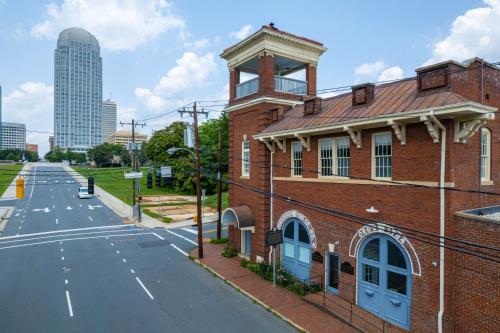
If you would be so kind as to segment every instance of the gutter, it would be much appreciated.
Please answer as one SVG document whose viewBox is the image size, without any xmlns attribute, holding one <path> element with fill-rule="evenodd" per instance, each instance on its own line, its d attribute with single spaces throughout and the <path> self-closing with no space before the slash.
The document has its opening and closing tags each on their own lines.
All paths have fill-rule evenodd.
<svg viewBox="0 0 500 333">
<path fill-rule="evenodd" d="M 445 253 L 444 243 L 445 229 L 445 165 L 446 143 L 446 128 L 434 115 L 432 110 L 430 117 L 433 121 L 441 130 L 441 144 L 440 179 L 440 242 L 439 255 L 440 259 L 439 270 L 439 301 L 438 324 L 438 333 L 442 333 L 443 331 L 444 300 L 444 277 Z"/>
</svg>

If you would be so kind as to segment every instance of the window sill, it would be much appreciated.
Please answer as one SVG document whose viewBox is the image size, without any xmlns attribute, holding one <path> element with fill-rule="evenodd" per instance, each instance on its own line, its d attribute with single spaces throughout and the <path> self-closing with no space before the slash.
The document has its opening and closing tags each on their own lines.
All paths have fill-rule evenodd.
<svg viewBox="0 0 500 333">
<path fill-rule="evenodd" d="M 349 179 L 349 176 L 341 176 L 337 175 L 333 176 L 326 176 L 318 175 L 318 178 L 327 179 L 342 179 L 340 180 L 345 179 L 343 180 L 348 179 Z"/>
<path fill-rule="evenodd" d="M 372 177 L 372 180 L 379 181 L 392 181 L 392 178 L 390 177 Z"/>
<path fill-rule="evenodd" d="M 294 178 L 302 178 L 302 175 L 292 175 L 289 177 Z"/>
<path fill-rule="evenodd" d="M 481 180 L 481 186 L 487 186 L 494 185 L 494 182 L 491 180 Z"/>
<path fill-rule="evenodd" d="M 250 179 L 250 176 L 240 176 L 240 179 Z"/>
</svg>

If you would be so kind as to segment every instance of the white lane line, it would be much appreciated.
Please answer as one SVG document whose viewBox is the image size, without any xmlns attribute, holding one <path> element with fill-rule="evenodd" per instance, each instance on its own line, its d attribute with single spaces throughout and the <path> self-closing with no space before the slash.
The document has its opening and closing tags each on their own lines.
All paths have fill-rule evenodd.
<svg viewBox="0 0 500 333">
<path fill-rule="evenodd" d="M 55 222 L 56 222 L 57 225 L 58 223 L 58 219 L 57 217 Z"/>
<path fill-rule="evenodd" d="M 55 209 L 55 205 L 54 204 L 52 205 L 53 209 Z"/>
<path fill-rule="evenodd" d="M 116 250 L 116 253 L 119 254 L 121 252 L 118 250 Z"/>
<path fill-rule="evenodd" d="M 152 300 L 153 299 L 155 298 L 153 296 L 149 291 L 144 285 L 141 280 L 137 277 L 136 278 L 137 281 Z"/>
<path fill-rule="evenodd" d="M 164 238 L 159 235 L 155 233 L 152 234 L 154 235 L 161 240 L 164 240 Z"/>
<path fill-rule="evenodd" d="M 89 216 L 89 219 L 92 223 L 93 221 L 93 220 L 91 216 Z"/>
<path fill-rule="evenodd" d="M 21 224 L 22 223 L 25 221 L 21 220 Z"/>
<path fill-rule="evenodd" d="M 25 238 L 26 237 L 42 235 L 48 234 L 61 233 L 77 231 L 96 229 L 120 228 L 129 228 L 133 226 L 129 225 L 112 225 L 114 226 L 109 226 L 91 227 L 83 228 L 69 229 L 53 231 L 44 232 L 27 234 L 22 235 L 21 237 Z M 2 237 L 1 236 L 0 241 L 6 239 L 17 238 L 17 236 L 5 236 L 7 237 Z"/>
<path fill-rule="evenodd" d="M 197 235 L 197 230 L 194 230 L 190 228 L 180 228 L 183 230 L 190 233 Z"/>
<path fill-rule="evenodd" d="M 114 246 L 114 243 L 111 242 L 111 244 L 110 242 L 111 246 Z"/>
<path fill-rule="evenodd" d="M 63 262 L 65 258 L 64 257 L 63 255 L 61 258 L 61 259 Z"/>
<path fill-rule="evenodd" d="M 33 191 L 35 186 L 36 180 L 36 167 L 37 167 L 35 163 L 34 171 L 34 175 L 32 187 L 29 199 L 31 202 L 32 194 L 33 196 Z"/>
<path fill-rule="evenodd" d="M 73 311 L 71 302 L 70 298 L 69 291 L 66 290 L 66 297 L 68 306 L 69 314 L 70 317 L 73 317 Z"/>
<path fill-rule="evenodd" d="M 14 248 L 25 247 L 37 245 L 48 244 L 57 242 L 57 240 L 53 240 L 49 241 L 39 242 L 25 244 L 21 244 L 2 247 L 0 247 L 0 250 L 2 250 Z M 70 238 L 64 239 L 61 241 L 72 241 L 79 240 L 94 239 L 103 238 L 106 236 L 92 236 L 94 237 L 90 237 Z M 136 236 L 137 235 L 152 235 L 152 233 L 148 232 L 143 232 L 145 233 L 123 234 L 119 234 L 111 236 L 109 237 L 129 237 L 132 235 Z"/>
<path fill-rule="evenodd" d="M 63 248 L 61 248 L 60 251 L 63 252 Z"/>
<path fill-rule="evenodd" d="M 135 271 L 132 269 L 130 269 L 131 273 L 134 274 L 135 274 Z"/>
<path fill-rule="evenodd" d="M 51 198 L 54 199 L 53 195 L 51 195 Z"/>
<path fill-rule="evenodd" d="M 126 259 L 124 258 L 122 258 L 122 260 L 125 264 L 126 263 Z"/>
<path fill-rule="evenodd" d="M 82 204 L 79 204 L 80 207 L 82 207 Z"/>
<path fill-rule="evenodd" d="M 186 256 L 188 256 L 188 252 L 187 254 L 186 252 L 182 250 L 174 244 L 170 244 L 171 246 L 181 253 Z"/>
<path fill-rule="evenodd" d="M 21 230 L 22 228 L 22 226 L 19 226 L 18 229 Z"/>
<path fill-rule="evenodd" d="M 65 282 L 66 286 L 68 284 L 68 280 L 66 278 Z"/>
<path fill-rule="evenodd" d="M 187 241 L 195 245 L 199 245 L 198 244 L 190 239 L 179 234 L 173 232 L 169 230 L 164 230 L 169 233 L 170 233 Z"/>
</svg>

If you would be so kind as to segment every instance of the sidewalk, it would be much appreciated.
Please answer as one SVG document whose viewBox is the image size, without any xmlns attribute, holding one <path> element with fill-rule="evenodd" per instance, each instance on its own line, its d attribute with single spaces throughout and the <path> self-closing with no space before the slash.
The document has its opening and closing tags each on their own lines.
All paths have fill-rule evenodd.
<svg viewBox="0 0 500 333">
<path fill-rule="evenodd" d="M 298 329 L 316 333 L 349 332 L 358 332 L 358 330 L 338 319 L 322 311 L 316 307 L 302 300 L 299 296 L 280 287 L 273 287 L 271 283 L 260 278 L 254 273 L 247 269 L 240 266 L 240 257 L 226 258 L 220 255 L 220 251 L 224 245 L 209 244 L 208 242 L 204 244 L 204 258 L 198 261 L 203 265 L 236 288 L 265 307 L 272 309 L 274 313 L 290 323 Z M 194 250 L 191 255 L 195 257 L 198 251 Z"/>
<path fill-rule="evenodd" d="M 14 178 L 3 194 L 1 195 L 0 199 L 7 200 L 13 199 L 11 200 L 17 199 L 16 196 L 16 180 L 19 176 L 26 175 L 27 175 L 32 166 L 32 163 L 28 162 L 28 163 L 24 164 L 23 168 L 19 171 L 18 175 Z"/>
</svg>

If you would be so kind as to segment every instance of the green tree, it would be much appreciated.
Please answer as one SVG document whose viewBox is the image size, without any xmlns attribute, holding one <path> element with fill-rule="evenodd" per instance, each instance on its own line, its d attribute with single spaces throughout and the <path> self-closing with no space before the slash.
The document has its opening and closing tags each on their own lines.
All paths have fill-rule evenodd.
<svg viewBox="0 0 500 333">
<path fill-rule="evenodd" d="M 113 154 L 113 149 L 114 149 L 113 145 L 112 145 L 108 143 L 103 143 L 103 144 L 95 146 L 95 147 L 89 149 L 87 153 L 89 160 L 91 160 L 95 162 L 98 167 L 104 166 L 102 165 L 104 164 L 110 164 L 112 161 L 114 155 Z"/>
</svg>

